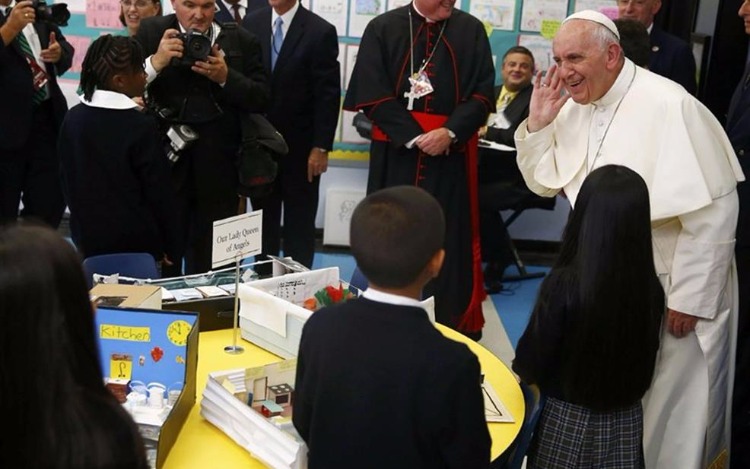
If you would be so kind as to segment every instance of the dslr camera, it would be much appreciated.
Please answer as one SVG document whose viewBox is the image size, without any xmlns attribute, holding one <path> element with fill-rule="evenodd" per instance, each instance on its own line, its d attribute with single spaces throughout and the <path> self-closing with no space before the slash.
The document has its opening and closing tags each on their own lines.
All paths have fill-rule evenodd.
<svg viewBox="0 0 750 469">
<path fill-rule="evenodd" d="M 36 21 L 42 21 L 60 26 L 67 26 L 71 16 L 66 3 L 57 3 L 50 5 L 47 4 L 45 0 L 32 0 L 32 8 L 34 9 Z"/>
<path fill-rule="evenodd" d="M 191 29 L 184 33 L 179 34 L 175 36 L 182 40 L 183 46 L 183 54 L 181 58 L 175 57 L 171 59 L 171 65 L 176 66 L 191 66 L 197 61 L 206 61 L 211 51 L 211 40 L 201 32 Z"/>
</svg>

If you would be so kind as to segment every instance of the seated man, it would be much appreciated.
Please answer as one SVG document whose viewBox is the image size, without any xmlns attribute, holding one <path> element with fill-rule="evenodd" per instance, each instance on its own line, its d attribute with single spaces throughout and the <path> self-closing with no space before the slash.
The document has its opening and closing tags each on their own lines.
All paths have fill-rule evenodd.
<svg viewBox="0 0 750 469">
<path fill-rule="evenodd" d="M 413 186 L 395 186 L 372 193 L 359 204 L 352 215 L 350 233 L 351 249 L 360 269 L 369 280 L 369 287 L 360 298 L 319 310 L 307 322 L 303 330 L 298 358 L 293 423 L 309 447 L 309 469 L 455 468 L 468 469 L 489 467 L 491 441 L 485 419 L 478 358 L 465 346 L 446 338 L 431 324 L 419 301 L 423 287 L 438 274 L 443 262 L 445 221 L 438 201 L 424 190 Z"/>
<path fill-rule="evenodd" d="M 480 146 L 478 179 L 479 183 L 480 229 L 482 258 L 486 263 L 484 274 L 486 290 L 490 293 L 498 293 L 502 288 L 501 281 L 505 268 L 513 262 L 513 255 L 509 248 L 509 235 L 499 211 L 511 208 L 532 194 L 527 188 L 515 163 L 516 151 L 500 151 Z M 519 124 L 528 116 L 531 91 L 531 81 L 534 70 L 534 57 L 526 47 L 518 46 L 509 49 L 504 55 L 502 69 L 503 84 L 496 88 L 497 104 L 497 113 L 490 115 L 487 127 L 480 130 L 480 138 L 515 148 L 513 135 Z"/>
</svg>

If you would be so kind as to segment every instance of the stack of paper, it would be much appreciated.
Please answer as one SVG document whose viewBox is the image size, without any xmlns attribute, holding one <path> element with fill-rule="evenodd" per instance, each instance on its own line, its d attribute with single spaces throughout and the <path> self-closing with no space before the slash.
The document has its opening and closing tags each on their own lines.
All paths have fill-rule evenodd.
<svg viewBox="0 0 750 469">
<path fill-rule="evenodd" d="M 288 387 L 292 386 L 297 360 L 288 360 L 284 362 L 256 368 L 231 370 L 210 373 L 201 403 L 201 416 L 220 429 L 257 459 L 273 469 L 307 469 L 307 447 L 294 429 L 291 420 L 293 401 L 291 397 L 282 404 L 284 411 L 281 415 L 269 418 L 264 417 L 258 410 L 266 399 L 272 398 L 268 388 L 274 385 L 282 384 Z"/>
</svg>

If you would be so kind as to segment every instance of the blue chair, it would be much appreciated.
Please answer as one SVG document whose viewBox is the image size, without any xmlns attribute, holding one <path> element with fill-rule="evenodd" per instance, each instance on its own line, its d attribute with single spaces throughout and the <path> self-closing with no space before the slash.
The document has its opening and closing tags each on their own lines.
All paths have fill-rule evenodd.
<svg viewBox="0 0 750 469">
<path fill-rule="evenodd" d="M 154 257 L 148 253 L 115 253 L 92 256 L 83 260 L 83 268 L 90 288 L 93 283 L 93 274 L 108 275 L 117 273 L 123 276 L 138 278 L 149 278 L 154 279 L 160 277 Z"/>
<path fill-rule="evenodd" d="M 369 282 L 357 265 L 356 265 L 349 283 L 352 286 L 363 292 L 368 288 Z"/>
<path fill-rule="evenodd" d="M 494 469 L 522 469 L 523 461 L 531 443 L 539 418 L 540 417 L 546 400 L 536 385 L 531 385 L 521 382 L 520 385 L 524 398 L 525 404 L 525 414 L 524 421 L 517 437 L 507 450 L 493 462 L 491 467 Z"/>
</svg>

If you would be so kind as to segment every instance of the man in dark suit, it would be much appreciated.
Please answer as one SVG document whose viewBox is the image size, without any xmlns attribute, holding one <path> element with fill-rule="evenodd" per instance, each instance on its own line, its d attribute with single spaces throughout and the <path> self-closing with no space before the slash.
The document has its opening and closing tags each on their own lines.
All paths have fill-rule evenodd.
<svg viewBox="0 0 750 469">
<path fill-rule="evenodd" d="M 746 444 L 750 438 L 750 383 L 747 378 L 750 374 L 750 185 L 745 182 L 738 184 L 737 189 L 740 204 L 736 235 L 735 256 L 738 278 L 739 306 L 735 377 L 732 418 L 731 467 L 735 469 L 750 467 L 750 447 Z M 747 62 L 745 72 L 732 97 L 727 117 L 726 131 L 735 151 L 746 178 L 750 173 L 750 62 Z M 750 36 L 750 0 L 745 0 L 741 5 L 738 13 L 743 19 L 746 33 Z"/>
<path fill-rule="evenodd" d="M 28 0 L 13 4 L 12 0 L 0 0 L 0 87 L 4 92 L 0 114 L 0 223 L 17 220 L 19 204 L 23 200 L 22 218 L 38 218 L 56 229 L 59 225 L 65 206 L 60 184 L 59 165 L 56 148 L 57 134 L 67 108 L 66 101 L 57 83 L 57 78 L 71 66 L 74 49 L 65 39 L 58 26 L 45 21 L 36 21 L 35 11 Z"/>
<path fill-rule="evenodd" d="M 619 18 L 632 19 L 639 21 L 649 30 L 651 45 L 651 56 L 648 69 L 653 72 L 670 79 L 682 85 L 690 94 L 695 95 L 697 90 L 696 77 L 696 63 L 689 45 L 677 37 L 663 31 L 656 27 L 653 22 L 655 16 L 661 7 L 661 0 L 618 0 Z"/>
<path fill-rule="evenodd" d="M 200 137 L 182 152 L 172 168 L 172 177 L 180 206 L 179 213 L 182 228 L 187 237 L 185 264 L 186 273 L 199 273 L 211 269 L 212 222 L 237 214 L 239 200 L 237 195 L 238 177 L 235 159 L 241 140 L 240 114 L 263 111 L 268 102 L 267 77 L 261 63 L 260 46 L 256 37 L 232 23 L 221 24 L 214 22 L 215 0 L 172 0 L 175 14 L 144 19 L 135 38 L 144 48 L 148 84 L 147 92 L 160 107 L 169 109 L 173 115 L 166 121 L 167 125 L 177 123 L 189 125 Z M 199 60 L 191 64 L 177 64 L 183 56 L 184 44 L 178 34 L 188 30 L 199 31 L 212 41 L 212 51 L 205 61 Z"/>
<path fill-rule="evenodd" d="M 271 77 L 271 102 L 267 117 L 288 142 L 289 153 L 281 159 L 279 173 L 269 196 L 251 198 L 253 209 L 263 209 L 263 254 L 278 255 L 282 237 L 284 253 L 307 267 L 312 267 L 315 242 L 315 220 L 318 204 L 320 176 L 327 168 L 329 151 L 332 147 L 339 111 L 341 91 L 337 33 L 334 26 L 303 7 L 295 0 L 270 0 L 270 7 L 249 14 L 243 22 L 243 26 L 260 38 L 264 66 Z M 282 203 L 284 216 L 282 234 L 281 221 Z M 277 33 L 277 19 L 282 20 Z"/>
<path fill-rule="evenodd" d="M 506 151 L 491 149 L 480 146 L 479 179 L 480 228 L 482 258 L 486 263 L 484 274 L 487 292 L 495 293 L 502 289 L 501 279 L 506 266 L 513 262 L 513 255 L 509 248 L 509 235 L 499 211 L 511 208 L 523 199 L 532 195 L 525 183 L 515 163 L 516 152 L 511 148 Z M 482 139 L 515 148 L 514 134 L 518 126 L 529 115 L 529 106 L 532 88 L 531 83 L 534 70 L 534 57 L 526 47 L 516 46 L 509 49 L 503 57 L 502 72 L 503 85 L 495 88 L 497 114 L 490 114 L 487 127 L 480 129 Z"/>
<path fill-rule="evenodd" d="M 233 21 L 239 23 L 250 13 L 257 10 L 265 8 L 267 4 L 265 0 L 217 0 L 216 5 L 217 9 L 215 15 L 216 21 L 223 23 Z"/>
</svg>

